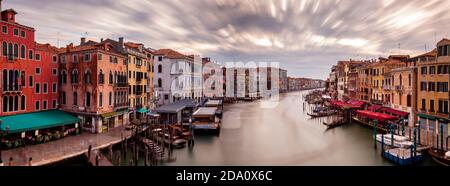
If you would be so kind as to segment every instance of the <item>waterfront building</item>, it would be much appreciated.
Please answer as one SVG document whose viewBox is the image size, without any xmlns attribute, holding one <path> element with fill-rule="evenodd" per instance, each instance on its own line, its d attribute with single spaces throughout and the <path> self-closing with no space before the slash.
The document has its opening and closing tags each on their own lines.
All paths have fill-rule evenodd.
<svg viewBox="0 0 450 186">
<path fill-rule="evenodd" d="M 203 68 L 203 82 L 204 86 L 203 93 L 206 98 L 223 98 L 224 96 L 224 80 L 222 72 L 222 66 L 218 63 L 214 61 L 210 60 L 212 59 L 208 57 L 204 58 L 202 58 Z"/>
<path fill-rule="evenodd" d="M 371 102 L 372 86 L 372 81 L 370 73 L 371 71 L 371 65 L 373 64 L 368 64 L 357 68 L 358 73 L 358 77 L 357 84 L 359 91 L 358 89 L 357 95 L 358 99 L 367 102 Z"/>
<path fill-rule="evenodd" d="M 448 142 L 449 106 L 449 90 L 448 88 L 450 80 L 450 39 L 443 39 L 437 43 L 437 48 L 431 52 L 419 56 L 413 59 L 417 62 L 418 76 L 417 85 L 418 89 L 417 93 L 418 105 L 417 112 L 421 127 L 421 130 L 425 130 L 426 133 L 422 133 L 421 142 L 436 147 L 440 146 L 437 142 L 436 138 L 440 136 L 441 125 L 443 129 L 444 143 Z"/>
<path fill-rule="evenodd" d="M 328 89 L 329 87 L 329 92 L 330 96 L 334 99 L 337 99 L 337 88 L 338 90 L 337 83 L 338 83 L 337 74 L 338 67 L 335 64 L 331 69 L 331 71 L 329 75 L 329 84 Z"/>
<path fill-rule="evenodd" d="M 121 53 L 117 52 L 115 46 L 107 42 L 86 41 L 85 37 L 81 39 L 80 45 L 76 46 L 70 44 L 65 48 L 61 49 L 60 58 L 60 71 L 61 91 L 60 102 L 63 110 L 77 115 L 81 120 L 81 126 L 86 130 L 96 133 L 100 133 L 119 126 L 129 124 L 129 110 L 127 72 L 126 56 Z"/>
<path fill-rule="evenodd" d="M 390 106 L 393 110 L 394 109 L 409 113 L 407 118 L 403 118 L 405 123 L 411 127 L 415 125 L 416 121 L 417 97 L 417 71 L 416 67 L 412 66 L 406 66 L 408 67 L 396 68 L 391 70 L 390 74 L 392 82 L 391 97 L 392 98 Z"/>
<path fill-rule="evenodd" d="M 154 52 L 155 50 L 151 48 L 145 48 L 144 51 L 146 55 L 148 60 L 147 63 L 147 71 L 148 75 L 147 82 L 147 87 L 146 91 L 147 95 L 147 105 L 149 109 L 153 109 L 156 108 L 157 104 L 157 101 L 156 96 L 153 90 L 154 68 Z"/>
<path fill-rule="evenodd" d="M 349 61 L 339 61 L 336 68 L 337 88 L 337 99 L 341 100 L 345 100 L 349 99 L 356 98 L 357 94 L 357 83 L 356 79 L 358 74 L 356 68 L 362 65 L 363 65 L 364 62 L 360 61 L 355 61 L 351 60 Z M 350 83 L 350 79 L 352 80 Z"/>
<path fill-rule="evenodd" d="M 390 72 L 392 69 L 404 67 L 407 65 L 395 56 L 391 56 L 388 58 L 379 58 L 379 60 L 371 66 L 371 71 L 370 76 L 371 74 L 372 83 L 371 81 L 372 88 L 371 92 L 372 92 L 371 98 L 373 103 L 389 107 L 392 101 L 393 82 L 390 75 Z"/>
<path fill-rule="evenodd" d="M 148 103 L 147 84 L 149 77 L 149 60 L 143 44 L 130 42 L 126 42 L 124 45 L 124 51 L 127 56 L 127 67 L 128 75 L 129 97 L 130 109 L 133 113 L 132 118 L 135 119 L 141 115 L 147 113 L 148 109 Z"/>
<path fill-rule="evenodd" d="M 280 73 L 279 78 L 280 92 L 283 93 L 288 91 L 288 81 L 287 70 L 283 69 L 279 69 Z"/>
<path fill-rule="evenodd" d="M 0 55 L 0 109 L 1 131 L 7 131 L 10 139 L 17 139 L 22 140 L 29 137 L 33 138 L 39 136 L 41 130 L 47 129 L 63 131 L 61 127 L 76 128 L 77 119 L 63 112 L 57 111 L 59 107 L 58 98 L 59 89 L 58 82 L 58 49 L 48 44 L 40 44 L 35 42 L 35 29 L 21 24 L 16 21 L 17 12 L 13 9 L 1 10 L 1 0 L 0 3 L 0 10 L 1 14 L 0 27 L 0 46 L 1 50 Z M 59 118 L 59 121 L 48 117 Z M 32 118 L 40 120 L 39 121 L 31 120 Z"/>
<path fill-rule="evenodd" d="M 199 56 L 190 56 L 182 54 L 181 53 L 171 49 L 159 49 L 154 52 L 154 65 L 155 69 L 154 76 L 154 91 L 156 91 L 159 106 L 187 98 L 198 98 L 202 97 L 201 89 L 198 78 L 202 79 L 201 73 L 197 71 L 202 69 L 197 66 L 194 66 L 194 62 L 198 66 L 198 60 L 193 59 Z M 194 75 L 193 70 L 197 69 L 195 76 Z M 193 85 L 194 77 L 195 77 L 195 85 Z M 200 60 L 200 67 L 201 65 L 201 58 Z"/>
</svg>

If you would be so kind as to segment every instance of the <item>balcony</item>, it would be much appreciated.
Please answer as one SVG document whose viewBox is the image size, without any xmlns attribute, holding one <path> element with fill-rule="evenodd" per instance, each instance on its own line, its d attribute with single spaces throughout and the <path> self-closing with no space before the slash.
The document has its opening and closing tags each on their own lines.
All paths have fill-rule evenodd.
<svg viewBox="0 0 450 186">
<path fill-rule="evenodd" d="M 383 90 L 392 90 L 392 86 L 388 85 L 383 85 Z"/>
<path fill-rule="evenodd" d="M 22 93 L 22 86 L 14 85 L 16 86 L 7 86 L 6 89 L 2 89 L 2 93 L 5 94 L 18 94 Z"/>
<path fill-rule="evenodd" d="M 12 54 L 11 54 L 7 55 L 7 57 L 8 61 L 13 62 L 13 61 L 17 61 L 18 57 L 17 57 Z"/>
<path fill-rule="evenodd" d="M 397 85 L 396 87 L 395 85 L 395 91 L 399 92 L 403 92 L 404 88 L 405 87 L 401 85 Z"/>
<path fill-rule="evenodd" d="M 117 110 L 125 108 L 128 108 L 129 106 L 129 102 L 125 102 L 127 103 L 114 104 L 114 109 Z"/>
<path fill-rule="evenodd" d="M 124 87 L 128 88 L 129 87 L 129 83 L 115 83 L 114 86 L 116 88 L 126 88 Z"/>
</svg>

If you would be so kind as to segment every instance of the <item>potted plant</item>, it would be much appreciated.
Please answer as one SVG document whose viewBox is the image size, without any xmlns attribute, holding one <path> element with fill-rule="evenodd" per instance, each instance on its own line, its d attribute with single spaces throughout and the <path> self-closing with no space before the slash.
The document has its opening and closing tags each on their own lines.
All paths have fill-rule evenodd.
<svg viewBox="0 0 450 186">
<path fill-rule="evenodd" d="M 41 144 L 44 143 L 44 137 L 42 135 L 38 135 L 37 137 L 36 135 L 36 140 L 37 144 Z"/>
<path fill-rule="evenodd" d="M 51 139 L 50 135 L 45 135 L 44 138 L 43 142 L 45 143 L 50 141 Z"/>
</svg>

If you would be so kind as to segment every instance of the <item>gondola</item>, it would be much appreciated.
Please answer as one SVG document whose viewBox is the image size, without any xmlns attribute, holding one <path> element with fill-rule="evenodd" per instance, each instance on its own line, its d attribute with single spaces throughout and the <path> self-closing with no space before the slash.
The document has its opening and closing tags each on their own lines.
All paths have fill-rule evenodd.
<svg viewBox="0 0 450 186">
<path fill-rule="evenodd" d="M 428 151 L 428 152 L 434 161 L 438 163 L 446 166 L 450 166 L 450 151 L 446 153 L 445 151 L 442 151 L 430 148 Z"/>
</svg>

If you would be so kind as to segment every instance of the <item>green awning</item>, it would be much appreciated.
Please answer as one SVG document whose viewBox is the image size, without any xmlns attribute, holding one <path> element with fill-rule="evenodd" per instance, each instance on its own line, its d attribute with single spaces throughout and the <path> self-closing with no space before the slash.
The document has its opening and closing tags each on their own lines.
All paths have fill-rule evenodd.
<svg viewBox="0 0 450 186">
<path fill-rule="evenodd" d="M 418 117 L 425 118 L 423 119 L 437 120 L 437 118 L 433 116 L 424 114 L 418 114 Z"/>
<path fill-rule="evenodd" d="M 147 113 L 148 111 L 148 109 L 142 108 L 140 109 L 138 109 L 137 112 L 140 113 Z"/>
<path fill-rule="evenodd" d="M 108 119 L 113 117 L 119 114 L 118 112 L 108 112 L 110 113 L 101 114 L 100 116 L 104 119 Z"/>
<path fill-rule="evenodd" d="M 1 131 L 5 131 L 8 126 L 9 128 L 9 133 L 17 133 L 36 130 L 49 128 L 73 124 L 80 122 L 80 119 L 62 111 L 58 110 L 53 110 L 49 111 L 37 112 L 22 114 L 7 116 L 0 117 L 0 120 L 2 120 Z"/>
</svg>

